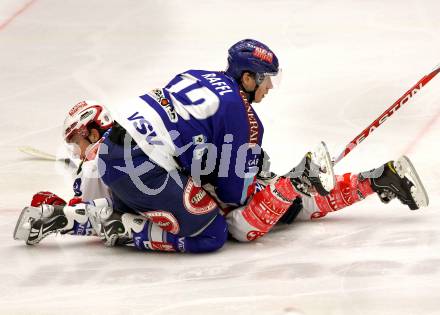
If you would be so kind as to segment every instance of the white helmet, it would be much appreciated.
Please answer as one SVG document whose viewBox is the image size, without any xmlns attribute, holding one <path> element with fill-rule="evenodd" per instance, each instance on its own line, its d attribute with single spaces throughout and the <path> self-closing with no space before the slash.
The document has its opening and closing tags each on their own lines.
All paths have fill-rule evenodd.
<svg viewBox="0 0 440 315">
<path fill-rule="evenodd" d="M 106 108 L 95 101 L 83 101 L 78 103 L 70 109 L 68 115 L 64 121 L 63 132 L 63 137 L 66 142 L 69 142 L 70 138 L 76 133 L 78 133 L 85 137 L 89 136 L 89 132 L 87 128 L 90 124 L 95 123 L 101 130 L 105 130 L 111 127 L 113 123 L 113 121 L 109 113 Z"/>
</svg>

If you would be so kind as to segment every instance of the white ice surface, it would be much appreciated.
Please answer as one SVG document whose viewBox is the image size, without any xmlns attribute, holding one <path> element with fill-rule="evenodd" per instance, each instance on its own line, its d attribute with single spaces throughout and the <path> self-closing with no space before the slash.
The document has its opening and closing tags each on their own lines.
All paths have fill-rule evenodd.
<svg viewBox="0 0 440 315">
<path fill-rule="evenodd" d="M 12 231 L 21 208 L 28 203 L 32 194 L 40 190 L 51 190 L 66 198 L 70 198 L 70 179 L 51 162 L 32 159 L 17 150 L 18 146 L 31 145 L 54 154 L 61 146 L 60 127 L 67 109 L 81 99 L 95 99 L 106 102 L 144 93 L 151 88 L 162 86 L 177 73 L 191 68 L 220 70 L 225 68 L 227 48 L 237 40 L 247 37 L 260 39 L 278 53 L 284 73 L 282 85 L 255 107 L 265 125 L 265 147 L 271 154 L 275 171 L 283 172 L 295 165 L 307 150 L 324 139 L 335 156 L 350 140 L 440 61 L 440 2 L 435 0 L 371 1 L 327 0 L 303 1 L 199 1 L 35 0 L 0 31 L 0 314 L 361 314 L 440 314 L 440 202 L 439 195 L 440 77 L 433 80 L 415 99 L 396 114 L 337 166 L 336 172 L 367 170 L 406 152 L 411 157 L 427 187 L 432 201 L 428 208 L 412 212 L 396 202 L 383 206 L 374 195 L 363 202 L 315 222 L 296 223 L 274 232 L 251 244 L 229 243 L 217 253 L 202 255 L 144 253 L 126 248 L 105 248 L 97 239 L 65 236 L 49 237 L 36 247 L 29 247 L 12 239 Z M 0 26 L 30 1 L 24 0 L 1 0 L 0 5 Z"/>
</svg>

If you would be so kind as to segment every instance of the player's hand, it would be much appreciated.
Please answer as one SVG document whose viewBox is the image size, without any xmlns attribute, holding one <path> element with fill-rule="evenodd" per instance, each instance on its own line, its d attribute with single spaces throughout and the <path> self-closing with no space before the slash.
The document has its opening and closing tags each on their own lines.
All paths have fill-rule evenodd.
<svg viewBox="0 0 440 315">
<path fill-rule="evenodd" d="M 34 195 L 31 202 L 31 206 L 36 207 L 37 207 L 43 204 L 56 205 L 65 205 L 66 203 L 64 200 L 55 194 L 48 191 L 40 191 Z"/>
</svg>

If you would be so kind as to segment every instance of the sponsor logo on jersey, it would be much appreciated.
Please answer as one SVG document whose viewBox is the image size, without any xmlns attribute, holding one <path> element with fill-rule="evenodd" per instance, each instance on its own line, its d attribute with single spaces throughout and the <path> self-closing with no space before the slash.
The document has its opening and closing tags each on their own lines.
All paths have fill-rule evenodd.
<svg viewBox="0 0 440 315">
<path fill-rule="evenodd" d="M 249 144 L 250 148 L 254 147 L 258 144 L 259 134 L 259 125 L 254 112 L 248 100 L 244 91 L 240 90 L 240 95 L 244 103 L 249 125 Z"/>
<path fill-rule="evenodd" d="M 256 156 L 255 158 L 248 160 L 247 165 L 250 167 L 254 166 L 258 166 L 259 164 L 260 159 L 259 156 Z"/>
<path fill-rule="evenodd" d="M 270 63 L 272 63 L 273 59 L 273 53 L 263 48 L 259 47 L 255 47 L 255 48 L 252 54 L 253 54 L 253 56 L 263 61 Z"/>
<path fill-rule="evenodd" d="M 144 212 L 144 216 L 146 217 L 152 222 L 157 225 L 161 228 L 166 231 L 174 234 L 178 234 L 180 230 L 180 226 L 177 220 L 172 213 L 166 211 L 160 210 L 156 210 L 154 211 L 150 211 Z"/>
<path fill-rule="evenodd" d="M 152 96 L 155 101 L 160 104 L 167 114 L 167 115 L 171 122 L 175 122 L 174 123 L 178 121 L 178 116 L 176 112 L 170 102 L 165 96 L 162 90 L 160 89 L 153 89 L 149 95 Z"/>
<path fill-rule="evenodd" d="M 210 212 L 217 208 L 217 205 L 213 198 L 201 187 L 196 186 L 190 177 L 184 189 L 184 195 L 183 197 L 184 205 L 188 212 L 197 215 L 202 215 Z"/>
</svg>

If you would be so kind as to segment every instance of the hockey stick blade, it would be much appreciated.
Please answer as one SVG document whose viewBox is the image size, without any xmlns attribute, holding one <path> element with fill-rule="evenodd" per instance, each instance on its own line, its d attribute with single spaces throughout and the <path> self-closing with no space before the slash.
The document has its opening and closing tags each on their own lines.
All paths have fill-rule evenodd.
<svg viewBox="0 0 440 315">
<path fill-rule="evenodd" d="M 21 152 L 38 159 L 43 160 L 55 161 L 59 161 L 63 162 L 67 164 L 70 164 L 71 162 L 76 165 L 76 163 L 70 159 L 68 158 L 58 158 L 54 155 L 37 149 L 30 146 L 23 146 L 18 148 Z"/>
</svg>

